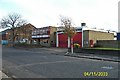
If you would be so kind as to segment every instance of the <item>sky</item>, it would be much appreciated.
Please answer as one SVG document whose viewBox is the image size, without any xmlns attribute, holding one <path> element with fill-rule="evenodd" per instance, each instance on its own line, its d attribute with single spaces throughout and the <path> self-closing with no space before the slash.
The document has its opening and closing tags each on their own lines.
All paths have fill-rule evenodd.
<svg viewBox="0 0 120 80">
<path fill-rule="evenodd" d="M 30 23 L 34 25 L 34 26 L 38 28 L 48 26 L 59 26 L 60 24 L 60 15 L 66 16 L 71 18 L 73 22 L 74 25 L 75 23 L 75 26 L 80 27 L 82 22 L 86 23 L 87 27 L 94 28 L 103 29 L 107 30 L 118 31 L 118 4 L 119 0 L 0 0 L 0 19 L 1 19 L 11 13 L 18 13 L 22 15 L 23 19 L 25 19 Z"/>
</svg>

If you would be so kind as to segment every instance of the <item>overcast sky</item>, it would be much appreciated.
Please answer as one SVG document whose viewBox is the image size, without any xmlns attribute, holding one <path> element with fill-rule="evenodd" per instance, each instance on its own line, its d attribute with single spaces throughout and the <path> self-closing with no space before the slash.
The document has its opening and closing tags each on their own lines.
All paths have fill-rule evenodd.
<svg viewBox="0 0 120 80">
<path fill-rule="evenodd" d="M 87 26 L 91 28 L 96 27 L 100 29 L 101 28 L 108 30 L 113 30 L 118 31 L 118 1 L 120 0 L 0 0 L 0 19 L 10 13 L 14 12 L 18 13 L 22 15 L 24 19 L 26 19 L 37 28 L 47 26 L 55 26 L 59 24 L 60 24 L 60 19 L 59 15 L 62 15 L 67 16 L 72 18 L 73 22 L 76 26 L 80 26 L 82 22 L 84 22 L 88 25 Z"/>
</svg>

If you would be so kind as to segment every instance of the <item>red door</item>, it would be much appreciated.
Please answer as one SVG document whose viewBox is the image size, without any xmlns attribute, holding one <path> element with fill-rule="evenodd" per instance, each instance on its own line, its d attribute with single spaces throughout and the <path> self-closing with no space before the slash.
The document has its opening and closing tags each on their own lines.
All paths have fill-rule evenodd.
<svg viewBox="0 0 120 80">
<path fill-rule="evenodd" d="M 90 40 L 90 47 L 93 47 L 94 45 L 93 40 Z"/>
<path fill-rule="evenodd" d="M 74 37 L 73 40 L 74 45 L 75 43 L 80 45 L 81 48 L 82 46 L 82 32 L 77 32 Z"/>
<path fill-rule="evenodd" d="M 68 46 L 68 39 L 67 35 L 62 33 L 63 34 L 58 34 L 59 47 L 63 48 L 67 48 Z"/>
<path fill-rule="evenodd" d="M 59 47 L 66 48 L 68 47 L 68 36 L 67 35 L 62 33 L 63 34 L 58 34 Z M 80 44 L 80 47 L 82 47 L 82 32 L 77 32 L 73 38 L 73 45 L 75 43 Z"/>
</svg>

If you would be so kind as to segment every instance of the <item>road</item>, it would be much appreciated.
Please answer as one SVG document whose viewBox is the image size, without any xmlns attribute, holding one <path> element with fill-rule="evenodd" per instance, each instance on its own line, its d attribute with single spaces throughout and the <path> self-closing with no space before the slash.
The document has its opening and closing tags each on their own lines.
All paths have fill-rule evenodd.
<svg viewBox="0 0 120 80">
<path fill-rule="evenodd" d="M 118 62 L 105 61 L 90 59 L 82 58 L 78 58 L 66 56 L 61 55 L 49 54 L 52 53 L 61 53 L 61 54 L 66 52 L 66 49 L 50 48 L 41 48 L 38 50 L 32 49 L 34 50 L 29 50 L 19 49 L 9 48 L 3 47 L 2 51 L 2 56 L 3 70 L 10 75 L 16 78 L 92 78 L 118 78 Z M 102 76 L 104 75 L 98 76 L 99 72 L 104 72 L 108 73 L 106 75 L 108 76 Z M 90 73 L 89 74 L 85 76 L 84 73 L 86 72 Z M 94 71 L 94 75 L 93 73 Z"/>
</svg>

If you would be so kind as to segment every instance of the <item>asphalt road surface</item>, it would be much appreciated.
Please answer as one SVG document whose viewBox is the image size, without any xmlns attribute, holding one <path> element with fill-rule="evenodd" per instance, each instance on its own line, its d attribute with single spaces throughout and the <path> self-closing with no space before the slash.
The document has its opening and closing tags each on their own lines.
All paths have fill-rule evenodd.
<svg viewBox="0 0 120 80">
<path fill-rule="evenodd" d="M 18 78 L 92 78 L 118 78 L 118 62 L 105 61 L 97 60 L 82 58 L 78 58 L 66 56 L 61 55 L 49 54 L 52 53 L 57 53 L 57 52 L 61 53 L 61 54 L 66 52 L 66 50 L 65 49 L 45 48 L 41 48 L 38 50 L 32 49 L 34 50 L 29 50 L 19 49 L 9 48 L 3 47 L 2 51 L 2 63 L 3 63 L 2 67 L 4 71 L 13 77 Z"/>
</svg>

